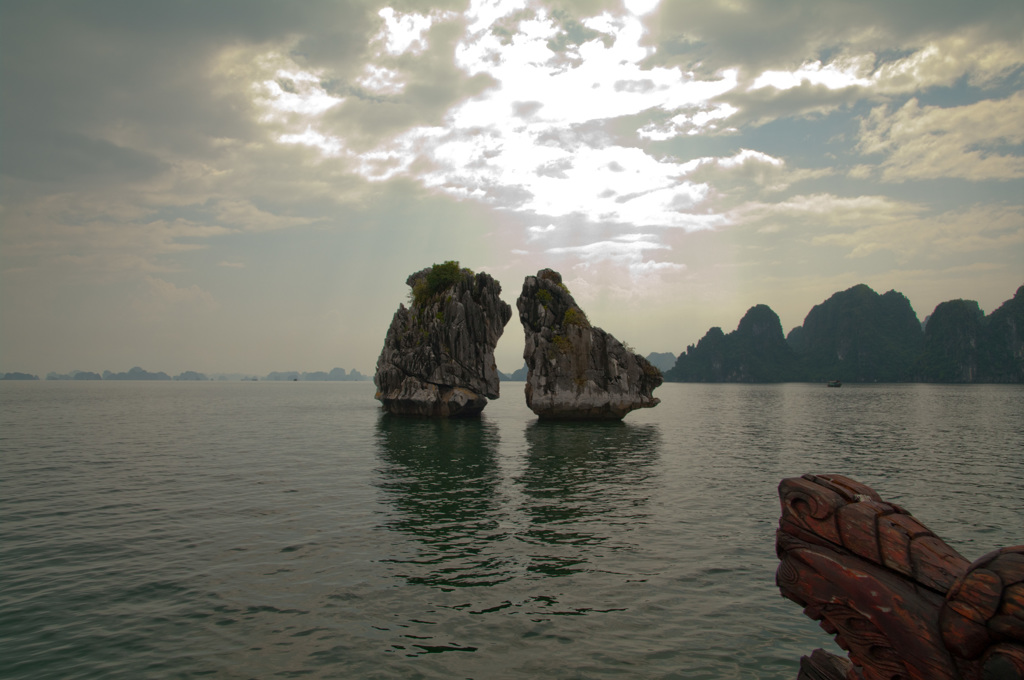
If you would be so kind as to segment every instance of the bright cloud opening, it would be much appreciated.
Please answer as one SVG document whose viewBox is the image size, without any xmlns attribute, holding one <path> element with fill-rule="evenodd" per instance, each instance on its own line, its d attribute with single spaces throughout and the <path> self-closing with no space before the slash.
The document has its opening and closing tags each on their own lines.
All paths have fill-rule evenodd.
<svg viewBox="0 0 1024 680">
<path fill-rule="evenodd" d="M 416 14 L 399 14 L 389 7 L 380 10 L 379 15 L 385 22 L 385 26 L 377 37 L 384 42 L 386 51 L 392 55 L 397 55 L 407 52 L 414 54 L 421 53 L 427 48 L 423 36 L 433 22 L 433 17 Z"/>
<path fill-rule="evenodd" d="M 731 69 L 708 81 L 676 68 L 642 66 L 652 49 L 641 44 L 645 29 L 636 15 L 591 17 L 582 22 L 591 31 L 577 44 L 555 44 L 562 29 L 560 19 L 543 10 L 516 14 L 522 4 L 477 2 L 470 9 L 469 28 L 456 48 L 456 63 L 467 75 L 486 74 L 498 83 L 479 96 L 464 100 L 448 112 L 444 127 L 413 127 L 350 159 L 367 180 L 381 181 L 406 173 L 430 187 L 456 196 L 484 201 L 499 207 L 553 217 L 581 215 L 591 221 L 690 229 L 708 228 L 705 221 L 687 214 L 708 196 L 708 186 L 685 180 L 686 167 L 672 160 L 655 157 L 639 148 L 612 144 L 602 137 L 582 137 L 573 132 L 574 126 L 651 112 L 676 113 L 667 128 L 649 129 L 646 138 L 712 127 L 737 111 L 728 104 L 710 106 L 707 100 L 736 88 L 737 72 Z M 387 57 L 429 49 L 425 36 L 434 22 L 445 17 L 397 13 L 388 7 L 379 13 L 385 24 L 375 39 L 379 52 L 355 82 L 378 93 L 401 97 L 404 87 L 401 74 L 388 64 Z M 288 130 L 278 137 L 282 143 L 306 145 L 330 157 L 347 154 L 343 141 L 322 131 L 316 118 L 343 101 L 322 91 L 315 76 L 289 71 L 291 81 L 302 84 L 302 97 L 271 80 L 265 83 L 271 109 L 302 115 L 303 128 Z M 499 22 L 515 22 L 512 35 L 491 30 Z M 631 7 L 638 14 L 651 10 L 656 3 L 646 2 Z"/>
<path fill-rule="evenodd" d="M 320 77 L 308 72 L 279 70 L 273 80 L 267 80 L 262 83 L 266 93 L 266 103 L 273 111 L 314 116 L 319 115 L 343 101 L 343 99 L 328 94 L 320 84 Z"/>
<path fill-rule="evenodd" d="M 817 61 L 806 63 L 793 72 L 779 71 L 766 71 L 757 78 L 749 89 L 754 90 L 766 87 L 772 87 L 779 90 L 785 90 L 797 87 L 806 82 L 812 85 L 822 85 L 829 89 L 834 90 L 855 86 L 868 86 L 872 81 L 862 75 L 873 67 L 874 55 L 869 54 L 855 58 L 840 59 L 827 64 Z"/>
<path fill-rule="evenodd" d="M 279 137 L 279 141 L 286 144 L 298 144 L 313 147 L 318 149 L 326 156 L 336 156 L 340 155 L 343 149 L 341 141 L 335 138 L 328 137 L 314 130 L 309 125 L 304 132 L 296 134 L 284 134 Z"/>
<path fill-rule="evenodd" d="M 635 15 L 644 15 L 650 13 L 659 6 L 661 0 L 624 0 L 624 4 L 629 11 Z"/>
</svg>

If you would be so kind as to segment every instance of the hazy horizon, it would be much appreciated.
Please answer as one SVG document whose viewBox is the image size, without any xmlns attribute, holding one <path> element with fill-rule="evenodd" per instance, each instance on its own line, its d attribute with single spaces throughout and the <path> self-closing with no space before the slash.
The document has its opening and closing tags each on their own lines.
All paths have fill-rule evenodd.
<svg viewBox="0 0 1024 680">
<path fill-rule="evenodd" d="M 143 366 L 138 367 L 154 373 L 163 372 L 173 377 L 185 372 L 193 371 L 211 376 L 262 377 L 278 373 L 297 373 L 301 374 L 323 372 L 328 372 L 339 367 L 350 373 L 354 370 L 372 380 L 375 372 L 376 360 L 370 368 L 332 366 L 331 368 L 275 368 L 268 371 L 226 371 L 214 369 L 206 371 L 199 371 L 189 368 L 184 368 L 171 371 Z M 33 373 L 41 379 L 52 373 L 61 374 L 71 374 L 77 372 L 93 372 L 102 374 L 105 370 L 114 373 L 129 371 L 129 368 L 112 369 L 108 367 L 98 370 L 74 368 L 66 371 L 49 370 L 45 372 L 20 371 L 15 369 L 8 369 L 0 365 L 0 375 L 10 372 Z M 686 353 L 687 347 L 696 344 L 711 328 L 710 326 L 698 337 L 687 342 L 679 348 L 642 350 L 637 347 L 637 352 L 645 357 L 652 354 L 667 353 L 677 357 Z M 508 347 L 508 331 L 514 325 L 513 332 L 522 333 L 522 326 L 515 312 L 498 344 L 499 349 Z M 511 374 L 524 367 L 525 362 L 520 355 L 518 366 L 505 366 L 498 362 L 498 370 L 505 374 Z M 718 325 L 726 334 L 736 329 L 741 319 L 737 319 L 733 325 Z M 986 316 L 1014 296 L 1011 294 L 1003 301 L 991 309 L 981 308 L 982 313 Z M 931 312 L 924 314 L 914 309 L 920 323 L 924 324 Z M 783 333 L 787 335 L 793 329 L 783 326 Z M 509 302 L 515 309 L 515 299 Z M 643 340 L 639 338 L 638 345 L 643 346 Z M 880 294 L 888 291 L 874 291 Z M 401 303 L 408 306 L 408 300 Z"/>
<path fill-rule="evenodd" d="M 990 314 L 1024 282 L 1024 6 L 1017 0 L 970 3 L 887 2 L 580 0 L 310 1 L 299 4 L 75 2 L 3 2 L 0 13 L 0 371 L 34 373 L 142 369 L 253 375 L 343 367 L 371 375 L 394 310 L 406 300 L 408 274 L 446 259 L 495 276 L 513 307 L 525 277 L 546 266 L 558 270 L 592 321 L 641 352 L 681 352 L 715 326 L 731 331 L 750 307 L 766 303 L 780 316 L 784 332 L 800 325 L 811 307 L 858 283 L 905 294 L 921 320 L 947 299 L 974 299 Z M 496 350 L 497 366 L 506 373 L 522 366 L 523 335 L 515 314 Z"/>
</svg>

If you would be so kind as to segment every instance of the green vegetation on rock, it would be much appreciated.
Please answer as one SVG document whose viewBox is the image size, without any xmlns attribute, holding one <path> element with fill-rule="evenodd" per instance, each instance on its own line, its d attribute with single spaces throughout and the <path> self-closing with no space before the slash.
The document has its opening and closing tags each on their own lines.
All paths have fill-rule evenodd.
<svg viewBox="0 0 1024 680">
<path fill-rule="evenodd" d="M 583 311 L 577 307 L 571 307 L 565 311 L 563 319 L 563 324 L 577 326 L 583 328 L 590 328 L 591 326 L 589 321 Z M 543 293 L 547 291 L 539 291 Z"/>
<path fill-rule="evenodd" d="M 434 296 L 450 288 L 466 277 L 474 275 L 472 271 L 461 267 L 458 261 L 447 261 L 442 264 L 434 264 L 411 281 L 412 289 L 410 293 L 411 303 L 417 306 L 421 306 Z"/>
<path fill-rule="evenodd" d="M 552 344 L 557 352 L 564 354 L 567 354 L 573 350 L 573 344 L 568 338 L 562 335 L 554 335 L 552 338 Z"/>
</svg>

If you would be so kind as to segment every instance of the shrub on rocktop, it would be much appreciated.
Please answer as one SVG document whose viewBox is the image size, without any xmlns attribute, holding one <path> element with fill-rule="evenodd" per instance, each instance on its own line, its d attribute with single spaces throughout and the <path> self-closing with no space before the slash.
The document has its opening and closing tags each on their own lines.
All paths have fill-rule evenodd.
<svg viewBox="0 0 1024 680">
<path fill-rule="evenodd" d="M 422 305 L 433 296 L 451 287 L 467 276 L 473 276 L 473 271 L 460 267 L 458 261 L 447 261 L 442 264 L 433 264 L 423 277 L 417 278 L 410 293 L 412 303 L 416 305 Z"/>
</svg>

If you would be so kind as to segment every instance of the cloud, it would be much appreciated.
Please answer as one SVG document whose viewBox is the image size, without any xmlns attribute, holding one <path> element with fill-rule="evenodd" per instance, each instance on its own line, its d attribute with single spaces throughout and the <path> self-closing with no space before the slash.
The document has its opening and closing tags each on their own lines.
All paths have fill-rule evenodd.
<svg viewBox="0 0 1024 680">
<path fill-rule="evenodd" d="M 341 155 L 343 149 L 342 142 L 339 138 L 328 137 L 321 133 L 314 130 L 312 126 L 308 126 L 302 133 L 286 134 L 280 135 L 279 141 L 286 144 L 299 144 L 316 148 L 320 150 L 325 156 L 337 156 Z"/>
<path fill-rule="evenodd" d="M 858 52 L 848 47 L 826 63 L 820 59 L 802 62 L 797 68 L 785 70 L 765 70 L 755 77 L 747 91 L 769 88 L 782 91 L 806 85 L 822 86 L 829 90 L 856 88 L 887 95 L 913 93 L 932 87 L 953 85 L 964 75 L 972 85 L 984 88 L 1007 76 L 1024 64 L 1024 51 L 1014 41 L 990 41 L 977 29 L 968 29 L 954 34 L 936 38 L 911 46 L 906 55 L 885 57 L 872 51 Z"/>
<path fill-rule="evenodd" d="M 788 90 L 808 83 L 813 86 L 822 86 L 830 90 L 844 89 L 849 87 L 870 85 L 871 81 L 862 75 L 866 69 L 870 69 L 874 62 L 874 55 L 862 55 L 857 57 L 837 59 L 824 65 L 820 60 L 803 64 L 793 71 L 765 70 L 750 85 L 749 90 L 755 90 L 767 87 L 771 87 L 777 90 Z"/>
<path fill-rule="evenodd" d="M 166 280 L 150 276 L 145 279 L 148 286 L 148 303 L 155 303 L 161 306 L 185 306 L 200 311 L 212 311 L 217 309 L 218 304 L 210 293 L 195 285 L 182 288 Z"/>
<path fill-rule="evenodd" d="M 985 253 L 1001 261 L 1007 253 L 1019 252 L 1024 245 L 1024 205 L 973 205 L 952 210 L 936 211 L 926 204 L 896 200 L 881 195 L 844 197 L 831 194 L 798 195 L 777 203 L 749 202 L 729 212 L 728 217 L 734 228 L 755 231 L 763 237 L 761 244 L 766 247 L 783 245 L 799 252 L 809 252 L 808 246 L 816 249 L 837 248 L 849 258 L 863 259 L 887 253 L 903 263 L 921 259 L 932 263 L 969 253 Z"/>
<path fill-rule="evenodd" d="M 357 153 L 378 150 L 396 136 L 416 127 L 444 126 L 452 107 L 495 86 L 495 80 L 486 72 L 470 73 L 458 63 L 458 52 L 467 22 L 459 12 L 436 12 L 429 15 L 414 15 L 422 29 L 415 40 L 407 45 L 408 34 L 404 34 L 392 45 L 390 23 L 382 29 L 388 37 L 371 42 L 369 58 L 363 65 L 363 73 L 357 80 L 351 96 L 323 117 L 321 132 L 325 135 L 344 139 L 347 146 Z M 397 54 L 393 51 L 401 47 L 406 49 Z"/>
<path fill-rule="evenodd" d="M 691 163 L 692 169 L 687 176 L 690 180 L 714 187 L 718 206 L 722 207 L 722 198 L 734 194 L 740 198 L 748 198 L 759 193 L 772 194 L 783 192 L 798 183 L 829 176 L 834 172 L 829 168 L 804 169 L 790 168 L 784 159 L 751 149 L 742 148 L 735 155 L 727 157 L 705 157 Z"/>
<path fill-rule="evenodd" d="M 528 236 L 528 241 L 533 241 L 541 238 L 557 229 L 556 225 L 552 224 L 543 227 L 539 226 L 531 226 L 527 228 Z"/>
<path fill-rule="evenodd" d="M 739 90 L 724 97 L 731 112 L 719 127 L 726 133 L 748 128 L 763 126 L 776 121 L 788 119 L 821 119 L 834 112 L 854 104 L 864 94 L 860 88 L 853 87 L 838 89 L 831 88 L 824 84 L 803 81 L 799 85 L 781 90 L 771 87 L 763 87 L 755 89 Z"/>
<path fill-rule="evenodd" d="M 635 254 L 648 250 L 669 249 L 666 245 L 653 241 L 654 236 L 650 234 L 630 234 L 617 237 L 612 240 L 601 241 L 579 246 L 559 247 L 549 248 L 546 252 L 550 254 L 562 254 L 571 253 L 581 255 L 585 261 L 599 261 L 607 259 L 632 258 Z"/>
<path fill-rule="evenodd" d="M 95 136 L 60 130 L 45 134 L 37 123 L 27 122 L 19 130 L 28 134 L 29 138 L 8 134 L 0 135 L 0 163 L 4 174 L 32 181 L 51 183 L 56 186 L 73 181 L 87 188 L 111 182 L 133 183 L 153 177 L 169 169 L 169 165 L 152 153 L 123 146 Z"/>
<path fill-rule="evenodd" d="M 893 4 L 836 2 L 811 9 L 800 3 L 665 3 L 647 20 L 649 43 L 659 48 L 645 63 L 662 66 L 674 64 L 700 78 L 729 68 L 737 85 L 716 95 L 707 106 L 679 114 L 671 125 L 652 124 L 646 132 L 652 139 L 667 139 L 673 134 L 734 133 L 745 125 L 763 125 L 785 117 L 827 115 L 864 98 L 899 97 L 937 87 L 954 87 L 962 79 L 976 88 L 997 88 L 1024 67 L 1019 32 L 1007 31 L 1007 26 L 1024 22 L 1024 10 L 1010 2 L 991 2 L 977 14 L 947 7 L 940 12 L 914 1 Z M 702 131 L 688 126 L 687 113 L 710 115 L 716 120 Z M 928 17 L 907 13 L 917 5 Z M 961 16 L 959 26 L 950 18 Z"/>
<path fill-rule="evenodd" d="M 577 246 L 564 246 L 549 248 L 544 252 L 549 255 L 574 255 L 579 261 L 578 267 L 589 268 L 604 264 L 616 268 L 625 268 L 631 277 L 647 275 L 662 271 L 676 271 L 685 268 L 683 264 L 645 259 L 645 253 L 654 250 L 671 250 L 670 246 L 657 241 L 655 236 L 650 234 L 624 234 L 609 240 L 599 241 Z"/>
<path fill-rule="evenodd" d="M 955 210 L 936 215 L 906 213 L 894 215 L 888 214 L 882 219 L 857 223 L 849 221 L 833 233 L 820 234 L 814 237 L 814 243 L 820 245 L 837 245 L 847 249 L 851 257 L 864 257 L 881 252 L 891 252 L 903 262 L 923 252 L 948 255 L 984 251 L 996 252 L 1002 250 L 1009 252 L 1018 251 L 1024 246 L 1024 209 L 1020 206 L 998 206 L 977 205 Z"/>
<path fill-rule="evenodd" d="M 723 123 L 709 129 L 731 132 L 745 125 L 763 125 L 782 118 L 793 117 L 824 116 L 867 98 L 897 98 L 936 87 L 952 87 L 963 77 L 972 85 L 980 87 L 998 86 L 1005 78 L 1024 66 L 1024 50 L 1009 42 L 991 44 L 958 35 L 935 40 L 915 47 L 904 57 L 884 58 L 872 52 L 854 54 L 842 53 L 828 62 L 817 60 L 804 62 L 788 70 L 764 70 L 746 88 L 740 87 L 717 98 Z"/>
<path fill-rule="evenodd" d="M 1018 92 L 1002 100 L 983 100 L 973 104 L 952 107 L 920 106 L 918 99 L 913 99 L 892 113 L 887 106 L 877 107 L 862 121 L 857 149 L 865 155 L 878 154 L 884 156 L 879 166 L 883 180 L 897 182 L 948 177 L 977 181 L 991 179 L 1018 179 L 1024 176 L 1024 159 L 1010 147 L 1024 144 L 1024 93 Z M 868 173 L 863 168 L 858 168 L 856 174 L 862 176 Z"/>
<path fill-rule="evenodd" d="M 732 224 L 753 225 L 764 231 L 780 231 L 799 226 L 811 225 L 820 230 L 857 226 L 882 220 L 888 222 L 899 221 L 923 211 L 922 205 L 907 202 L 897 201 L 885 196 L 875 195 L 844 197 L 828 193 L 807 195 L 797 195 L 774 203 L 753 201 L 742 204 L 728 213 L 728 218 Z"/>
<path fill-rule="evenodd" d="M 226 2 L 214 7 L 188 5 L 136 6 L 101 1 L 86 9 L 73 3 L 56 3 L 45 9 L 33 3 L 4 3 L 0 66 L 4 92 L 1 105 L 6 128 L 19 130 L 17 135 L 4 135 L 4 173 L 21 171 L 23 158 L 46 163 L 47 172 L 62 171 L 61 182 L 96 183 L 92 166 L 75 166 L 76 144 L 92 158 L 104 160 L 108 168 L 127 165 L 125 173 L 138 178 L 139 156 L 167 160 L 167 155 L 207 155 L 212 138 L 252 135 L 258 128 L 246 124 L 248 102 L 240 93 L 219 87 L 216 70 L 211 68 L 218 54 L 234 45 L 275 42 L 322 20 L 324 26 L 342 26 L 354 36 L 366 27 L 360 8 L 312 1 L 295 10 Z M 57 146 L 50 157 L 40 158 L 38 151 L 53 139 L 71 141 Z M 308 55 L 316 46 L 303 44 Z"/>
<path fill-rule="evenodd" d="M 871 77 L 871 88 L 884 94 L 909 93 L 936 86 L 953 86 L 959 78 L 966 76 L 968 83 L 977 87 L 989 87 L 1024 65 L 1024 55 L 1019 40 L 991 40 L 979 29 L 961 31 L 926 42 L 908 56 L 881 63 Z"/>
<path fill-rule="evenodd" d="M 261 76 L 263 124 L 276 127 L 279 142 L 302 145 L 340 159 L 369 181 L 381 182 L 401 176 L 414 176 L 426 186 L 460 198 L 474 198 L 502 208 L 551 217 L 581 214 L 593 221 L 700 229 L 706 226 L 686 213 L 706 196 L 706 187 L 681 180 L 684 167 L 668 159 L 657 158 L 637 147 L 609 144 L 606 136 L 569 138 L 554 142 L 552 136 L 595 122 L 656 109 L 670 112 L 693 107 L 736 85 L 729 73 L 705 82 L 670 68 L 644 68 L 639 64 L 651 51 L 639 45 L 644 30 L 637 17 L 601 15 L 574 24 L 557 14 L 475 3 L 463 19 L 451 13 L 403 14 L 383 10 L 380 32 L 369 42 L 374 53 L 367 76 L 389 91 L 376 96 L 333 97 L 327 90 L 325 73 L 303 70 L 280 48 L 261 57 L 276 79 Z M 708 110 L 674 121 L 691 129 L 713 124 L 718 114 Z M 416 98 L 426 96 L 429 77 L 429 94 L 446 113 L 443 124 L 429 124 L 429 108 Z M 413 105 L 408 116 L 390 117 L 407 105 Z"/>
<path fill-rule="evenodd" d="M 628 11 L 636 15 L 642 15 L 647 14 L 654 10 L 660 4 L 661 0 L 624 0 L 624 4 Z"/>
<path fill-rule="evenodd" d="M 973 46 L 999 42 L 1019 46 L 1019 28 L 1024 21 L 1024 9 L 1015 0 L 999 0 L 971 5 L 950 3 L 938 8 L 928 0 L 907 0 L 897 3 L 880 0 L 841 0 L 837 2 L 812 4 L 795 0 L 781 0 L 777 2 L 736 2 L 732 0 L 664 2 L 643 20 L 649 31 L 646 42 L 660 47 L 651 62 L 661 64 L 679 64 L 703 73 L 712 73 L 723 68 L 739 67 L 746 77 L 755 78 L 766 70 L 793 71 L 808 62 L 834 52 L 839 45 L 849 55 L 884 52 L 891 50 L 912 51 L 942 36 L 966 35 Z"/>
<path fill-rule="evenodd" d="M 560 269 L 578 301 L 595 305 L 593 319 L 600 318 L 602 307 L 612 301 L 645 301 L 655 303 L 666 295 L 672 295 L 672 282 L 687 268 L 685 264 L 672 259 L 672 247 L 662 242 L 658 234 L 630 232 L 580 244 L 551 247 L 544 250 L 542 256 L 546 265 Z"/>
<path fill-rule="evenodd" d="M 293 71 L 282 68 L 277 70 L 274 78 L 261 83 L 266 95 L 261 99 L 270 110 L 269 115 L 275 113 L 293 113 L 309 116 L 316 116 L 321 114 L 343 102 L 345 98 L 333 96 L 327 92 L 321 84 L 321 76 L 295 67 Z"/>
<path fill-rule="evenodd" d="M 387 53 L 394 56 L 408 52 L 412 54 L 422 54 L 426 49 L 426 41 L 424 36 L 434 21 L 435 16 L 412 13 L 406 14 L 397 14 L 393 8 L 386 7 L 377 14 L 384 19 L 385 25 L 374 39 L 377 42 L 383 42 Z"/>
<path fill-rule="evenodd" d="M 894 200 L 886 196 L 874 195 L 846 197 L 828 193 L 795 195 L 775 202 L 759 201 L 747 201 L 726 212 L 725 216 L 731 228 L 743 232 L 756 232 L 762 239 L 747 239 L 748 243 L 760 243 L 761 247 L 773 248 L 781 244 L 805 252 L 808 244 L 840 243 L 827 238 L 830 234 L 847 233 L 862 229 L 866 225 L 880 225 L 907 224 L 919 218 L 927 209 L 921 204 Z"/>
<path fill-rule="evenodd" d="M 522 0 L 305 1 L 295 6 L 223 0 L 217 3 L 29 2 L 0 2 L 0 189 L 4 327 L 34 327 L 10 316 L 11 303 L 42 318 L 99 318 L 112 294 L 126 310 L 133 295 L 162 300 L 170 327 L 209 294 L 225 323 L 202 340 L 235 362 L 241 333 L 254 333 L 261 317 L 320 319 L 323 309 L 389 308 L 408 271 L 444 259 L 494 264 L 511 274 L 544 258 L 578 278 L 571 286 L 596 300 L 644 295 L 654 317 L 676 318 L 681 289 L 716 302 L 798 276 L 827 287 L 913 270 L 1000 272 L 972 285 L 988 290 L 1003 287 L 1021 253 L 1021 76 L 1024 66 L 1019 31 L 1024 12 L 1019 0 L 942 4 L 921 0 L 760 1 Z M 379 301 L 349 300 L 362 280 L 396 271 L 395 286 L 375 288 Z M 359 331 L 360 350 L 372 366 L 380 337 Z M 298 334 L 254 355 L 308 346 Z"/>
<path fill-rule="evenodd" d="M 665 120 L 656 120 L 640 128 L 637 135 L 642 139 L 661 141 L 668 140 L 681 135 L 693 136 L 702 133 L 713 133 L 717 132 L 734 133 L 737 128 L 719 122 L 729 119 L 740 110 L 731 103 L 701 103 L 678 108 L 674 116 Z"/>
<path fill-rule="evenodd" d="M 118 197 L 96 194 L 68 193 L 18 201 L 4 213 L 4 227 L 0 239 L 5 262 L 18 262 L 20 268 L 48 272 L 52 275 L 82 281 L 83 277 L 107 281 L 153 273 L 174 271 L 180 266 L 175 262 L 178 257 L 206 249 L 211 240 L 236 234 L 237 230 L 223 224 L 179 217 L 159 218 L 157 210 L 144 206 L 134 191 Z"/>
<path fill-rule="evenodd" d="M 685 168 L 681 163 L 658 159 L 635 147 L 608 145 L 598 148 L 584 141 L 564 146 L 544 143 L 540 138 L 549 131 L 546 127 L 533 131 L 492 127 L 464 130 L 415 130 L 399 141 L 405 149 L 394 154 L 383 180 L 405 171 L 415 174 L 425 185 L 456 196 L 475 198 L 503 208 L 550 217 L 562 217 L 579 213 L 596 222 L 618 222 L 634 225 L 669 226 L 690 229 L 705 228 L 700 222 L 691 218 L 686 211 L 702 201 L 708 187 L 684 180 Z M 411 162 L 416 149 L 429 155 L 429 161 Z"/>
<path fill-rule="evenodd" d="M 226 224 L 245 231 L 258 232 L 263 232 L 306 225 L 314 221 L 309 218 L 276 213 L 261 209 L 248 200 L 242 199 L 224 199 L 216 202 L 213 214 L 216 220 L 222 224 Z"/>
</svg>

